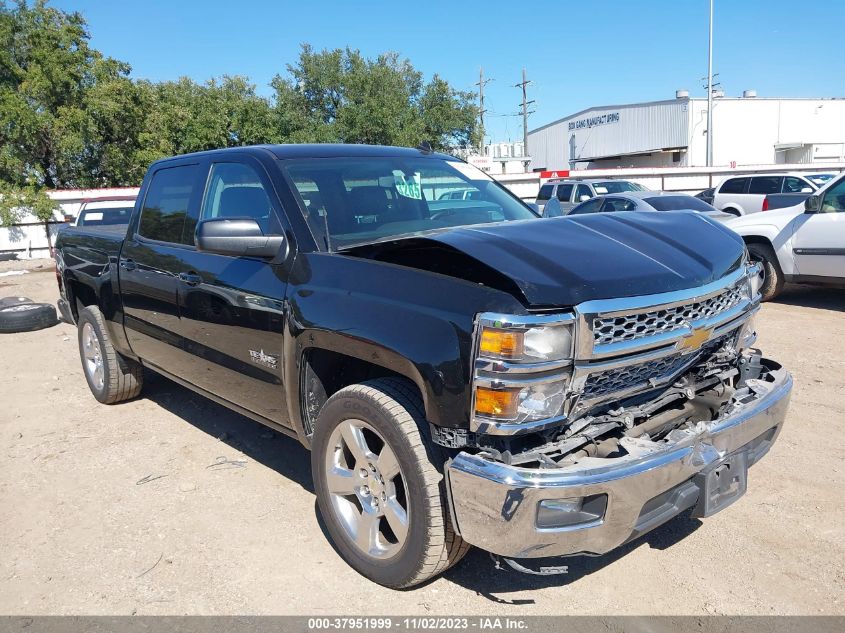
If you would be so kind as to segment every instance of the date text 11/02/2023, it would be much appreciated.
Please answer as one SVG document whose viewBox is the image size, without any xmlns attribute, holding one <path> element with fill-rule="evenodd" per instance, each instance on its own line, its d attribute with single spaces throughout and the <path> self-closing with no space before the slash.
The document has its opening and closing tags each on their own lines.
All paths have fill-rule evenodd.
<svg viewBox="0 0 845 633">
<path fill-rule="evenodd" d="M 400 631 L 421 630 L 524 630 L 528 628 L 527 621 L 522 618 L 481 616 L 475 618 L 469 617 L 434 617 L 425 616 L 415 617 L 392 618 L 388 617 L 338 617 L 308 618 L 308 629 L 312 631 L 339 630 L 396 630 Z"/>
</svg>

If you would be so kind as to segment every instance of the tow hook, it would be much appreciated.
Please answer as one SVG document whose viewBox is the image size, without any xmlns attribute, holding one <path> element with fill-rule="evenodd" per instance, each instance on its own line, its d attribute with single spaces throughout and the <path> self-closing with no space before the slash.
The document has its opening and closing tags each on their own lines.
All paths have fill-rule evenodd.
<svg viewBox="0 0 845 633">
<path fill-rule="evenodd" d="M 543 576 L 559 575 L 568 574 L 568 566 L 564 565 L 558 566 L 542 566 L 537 570 L 526 567 L 514 560 L 509 558 L 499 556 L 491 553 L 490 556 L 494 563 L 495 569 L 507 571 L 501 564 L 503 560 L 512 570 L 525 574 Z"/>
</svg>

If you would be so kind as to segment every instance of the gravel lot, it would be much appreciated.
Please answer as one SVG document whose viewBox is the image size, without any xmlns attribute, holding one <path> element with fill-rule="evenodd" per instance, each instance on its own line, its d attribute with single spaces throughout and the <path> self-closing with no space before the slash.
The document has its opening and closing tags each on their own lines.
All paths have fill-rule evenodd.
<svg viewBox="0 0 845 633">
<path fill-rule="evenodd" d="M 572 558 L 569 576 L 538 578 L 495 569 L 488 555 L 474 549 L 458 568 L 414 591 L 396 592 L 372 584 L 347 567 L 327 542 L 316 514 L 307 450 L 296 443 L 160 377 L 150 376 L 141 399 L 115 406 L 100 405 L 90 395 L 79 364 L 75 329 L 66 323 L 38 332 L 0 336 L 0 614 L 723 614 L 845 614 L 845 574 L 843 438 L 845 426 L 845 291 L 791 288 L 776 303 L 764 305 L 759 321 L 760 347 L 791 369 L 797 382 L 787 424 L 772 452 L 750 471 L 747 497 L 704 522 L 682 517 L 603 558 Z M 21 295 L 53 303 L 58 291 L 49 261 L 25 275 L 0 277 L 0 296 Z M 5 262 L 0 271 L 21 268 L 21 263 Z"/>
</svg>

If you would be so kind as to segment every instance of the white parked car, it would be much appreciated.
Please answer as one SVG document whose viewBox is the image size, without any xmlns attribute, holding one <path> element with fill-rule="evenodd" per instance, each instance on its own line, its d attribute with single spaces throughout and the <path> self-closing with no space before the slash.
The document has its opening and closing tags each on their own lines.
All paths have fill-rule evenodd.
<svg viewBox="0 0 845 633">
<path fill-rule="evenodd" d="M 818 190 L 818 185 L 803 174 L 795 173 L 781 173 L 737 176 L 726 179 L 714 190 L 713 206 L 719 210 L 739 216 L 761 211 L 765 197 L 769 194 L 788 193 L 810 193 Z"/>
<path fill-rule="evenodd" d="M 83 200 L 79 211 L 71 226 L 114 226 L 125 227 L 129 222 L 135 203 L 135 196 L 116 196 L 109 198 L 89 199 Z"/>
<path fill-rule="evenodd" d="M 832 181 L 801 204 L 795 206 L 729 220 L 726 225 L 744 238 L 752 260 L 760 261 L 763 266 L 764 282 L 761 292 L 764 300 L 772 299 L 780 292 L 785 282 L 812 283 L 845 287 L 845 175 Z"/>
</svg>

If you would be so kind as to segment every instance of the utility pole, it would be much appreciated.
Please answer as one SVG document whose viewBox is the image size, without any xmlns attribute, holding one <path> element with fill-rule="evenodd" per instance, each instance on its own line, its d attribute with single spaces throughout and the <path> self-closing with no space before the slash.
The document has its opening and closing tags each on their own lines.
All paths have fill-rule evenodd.
<svg viewBox="0 0 845 633">
<path fill-rule="evenodd" d="M 521 110 L 523 122 L 523 154 L 526 158 L 528 155 L 528 117 L 533 111 L 528 112 L 528 106 L 534 103 L 534 100 L 527 100 L 527 87 L 531 82 L 527 80 L 525 67 L 522 70 L 522 81 L 514 86 L 522 89 L 522 97 Z"/>
<path fill-rule="evenodd" d="M 708 51 L 708 66 L 707 89 L 708 104 L 707 115 L 706 164 L 709 168 L 713 166 L 713 71 L 712 65 L 713 59 L 713 0 L 710 0 L 709 7 L 709 28 Z"/>
<path fill-rule="evenodd" d="M 484 117 L 486 110 L 484 106 L 484 86 L 491 81 L 494 81 L 491 79 L 484 79 L 483 67 L 481 67 L 479 73 L 479 82 L 476 84 L 479 89 L 479 108 L 480 130 L 480 140 L 479 155 L 484 155 L 484 138 L 485 134 Z"/>
</svg>

